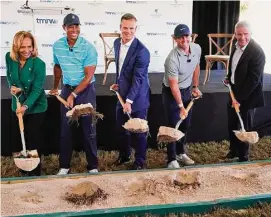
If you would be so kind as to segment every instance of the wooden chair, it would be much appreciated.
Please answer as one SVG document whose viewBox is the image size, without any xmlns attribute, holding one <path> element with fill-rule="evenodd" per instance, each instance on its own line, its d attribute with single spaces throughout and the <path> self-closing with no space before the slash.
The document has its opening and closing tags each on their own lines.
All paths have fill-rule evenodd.
<svg viewBox="0 0 271 217">
<path fill-rule="evenodd" d="M 103 83 L 101 84 L 105 85 L 107 77 L 107 71 L 110 64 L 111 63 L 115 61 L 114 50 L 114 44 L 113 46 L 114 41 L 116 38 L 120 38 L 120 33 L 100 33 L 99 35 L 101 38 L 103 42 L 104 48 L 104 56 L 105 70 L 104 74 Z"/>
<path fill-rule="evenodd" d="M 195 41 L 198 36 L 198 34 L 194 33 L 191 34 L 191 40 L 192 38 L 191 42 L 195 43 Z M 173 42 L 173 49 L 176 45 L 176 43 L 174 39 L 174 35 L 173 34 L 171 35 Z"/>
<path fill-rule="evenodd" d="M 208 80 L 209 82 L 210 75 L 210 71 L 212 67 L 215 62 L 220 62 L 224 64 L 226 71 L 226 73 L 228 73 L 228 69 L 230 56 L 232 48 L 232 42 L 234 38 L 234 34 L 228 34 L 222 33 L 224 34 L 208 34 L 209 42 L 209 55 L 205 55 L 206 65 L 205 78 L 203 84 L 204 86 Z M 216 53 L 213 53 L 212 50 L 213 44 L 216 48 Z M 218 45 L 218 41 L 220 41 L 221 46 Z"/>
</svg>

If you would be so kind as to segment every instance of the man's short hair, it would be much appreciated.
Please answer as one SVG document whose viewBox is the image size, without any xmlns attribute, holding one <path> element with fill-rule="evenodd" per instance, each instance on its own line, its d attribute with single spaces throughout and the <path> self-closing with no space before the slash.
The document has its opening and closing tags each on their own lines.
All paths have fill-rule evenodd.
<svg viewBox="0 0 271 217">
<path fill-rule="evenodd" d="M 138 20 L 136 18 L 133 14 L 128 13 L 124 14 L 121 18 L 121 22 L 123 20 L 132 20 L 132 19 L 136 21 Z"/>
<path fill-rule="evenodd" d="M 247 28 L 251 34 L 251 28 L 249 22 L 248 22 L 244 20 L 245 21 L 240 21 L 236 23 L 235 27 L 235 31 L 237 28 L 242 28 L 240 27 Z"/>
</svg>

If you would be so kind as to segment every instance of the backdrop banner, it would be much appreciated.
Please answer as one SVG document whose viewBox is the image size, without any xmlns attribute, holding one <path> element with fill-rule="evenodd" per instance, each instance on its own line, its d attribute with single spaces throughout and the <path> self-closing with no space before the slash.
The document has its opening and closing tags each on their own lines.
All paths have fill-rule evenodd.
<svg viewBox="0 0 271 217">
<path fill-rule="evenodd" d="M 192 30 L 192 15 L 193 1 L 170 1 L 155 1 L 133 0 L 111 1 L 96 0 L 90 1 L 36 0 L 31 0 L 25 5 L 26 1 L 1 1 L 1 75 L 5 76 L 6 72 L 5 61 L 5 53 L 11 49 L 12 41 L 14 35 L 17 31 L 22 30 L 31 31 L 36 37 L 40 56 L 46 63 L 47 71 L 47 75 L 53 75 L 52 50 L 52 44 L 66 33 L 62 30 L 63 19 L 67 13 L 73 12 L 79 16 L 81 23 L 81 35 L 93 44 L 96 48 L 98 52 L 98 63 L 96 73 L 104 73 L 104 50 L 102 40 L 98 34 L 102 32 L 119 32 L 120 22 L 121 16 L 126 13 L 131 13 L 135 15 L 138 21 L 136 37 L 142 41 L 149 50 L 151 54 L 151 59 L 149 72 L 164 72 L 164 62 L 168 54 L 173 47 L 171 35 L 176 25 L 180 23 L 186 23 Z M 107 73 L 115 73 L 115 65 L 111 63 Z M 35 10 L 28 9 L 28 7 Z"/>
</svg>

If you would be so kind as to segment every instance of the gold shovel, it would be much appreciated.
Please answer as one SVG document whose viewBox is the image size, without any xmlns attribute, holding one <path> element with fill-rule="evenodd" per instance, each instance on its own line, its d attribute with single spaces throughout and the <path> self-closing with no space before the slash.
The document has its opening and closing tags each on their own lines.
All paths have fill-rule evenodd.
<svg viewBox="0 0 271 217">
<path fill-rule="evenodd" d="M 240 131 L 236 130 L 233 131 L 238 139 L 241 141 L 246 142 L 252 144 L 254 144 L 258 142 L 259 138 L 258 133 L 256 131 L 246 132 L 244 126 L 243 121 L 240 115 L 240 110 L 238 105 L 234 104 L 234 108 L 238 117 L 241 127 Z M 236 99 L 229 83 L 228 83 L 224 80 L 223 82 L 225 86 L 227 86 L 229 88 L 230 94 L 232 101 L 236 101 Z"/>
<path fill-rule="evenodd" d="M 103 119 L 104 115 L 96 111 L 93 107 L 91 103 L 77 105 L 72 108 L 69 107 L 67 101 L 63 99 L 60 95 L 56 94 L 53 95 L 51 94 L 48 95 L 54 96 L 69 110 L 66 114 L 66 115 L 69 119 L 69 122 L 78 122 L 79 118 L 82 116 L 87 115 L 91 115 L 93 118 L 93 123 L 96 123 L 98 119 Z"/>
<path fill-rule="evenodd" d="M 26 147 L 24 133 L 24 127 L 23 118 L 21 113 L 18 113 L 17 115 L 19 123 L 20 133 L 21 137 L 22 145 L 23 150 L 19 153 L 21 154 L 14 157 L 14 159 L 15 165 L 19 168 L 25 171 L 29 171 L 28 172 L 33 170 L 39 165 L 40 161 L 37 150 L 26 151 Z M 19 98 L 20 96 L 17 97 L 15 94 L 11 94 L 16 98 L 17 109 L 20 109 L 21 107 L 21 103 L 20 105 Z"/>
<path fill-rule="evenodd" d="M 138 118 L 132 118 L 130 114 L 129 113 L 125 113 L 128 115 L 129 119 L 123 126 L 126 130 L 127 130 L 134 133 L 143 133 L 148 132 L 148 135 L 150 135 L 149 132 L 148 122 L 146 120 Z M 112 91 L 116 93 L 117 97 L 120 102 L 123 108 L 124 106 L 124 101 L 118 92 L 110 87 L 110 91 Z"/>
<path fill-rule="evenodd" d="M 170 143 L 175 142 L 181 139 L 185 134 L 178 130 L 180 125 L 186 117 L 182 116 L 180 120 L 177 123 L 175 127 L 175 128 L 168 127 L 162 126 L 159 129 L 159 131 L 157 137 L 157 141 L 160 143 Z M 186 109 L 187 113 L 189 112 L 193 105 L 196 99 L 202 98 L 200 97 L 202 96 L 197 97 L 193 97 L 192 95 L 192 98 L 188 105 Z"/>
</svg>

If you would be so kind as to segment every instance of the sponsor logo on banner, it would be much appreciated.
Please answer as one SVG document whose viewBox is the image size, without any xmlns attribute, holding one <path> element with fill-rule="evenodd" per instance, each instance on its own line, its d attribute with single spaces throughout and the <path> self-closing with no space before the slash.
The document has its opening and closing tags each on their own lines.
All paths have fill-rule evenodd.
<svg viewBox="0 0 271 217">
<path fill-rule="evenodd" d="M 126 3 L 129 4 L 147 4 L 147 1 L 135 0 L 126 0 Z"/>
<path fill-rule="evenodd" d="M 154 12 L 152 12 L 151 16 L 157 18 L 161 17 L 162 15 L 159 11 L 159 9 L 154 9 Z"/>
<path fill-rule="evenodd" d="M 17 25 L 20 24 L 16 21 L 15 21 L 1 20 L 0 23 L 2 25 Z"/>
<path fill-rule="evenodd" d="M 52 44 L 42 44 L 41 43 L 42 47 L 47 48 L 49 47 L 50 48 L 54 45 Z"/>
<path fill-rule="evenodd" d="M 0 66 L 0 70 L 6 70 L 6 66 Z"/>
<path fill-rule="evenodd" d="M 159 51 L 160 50 L 155 50 L 151 53 L 151 57 L 157 58 L 161 57 Z"/>
<path fill-rule="evenodd" d="M 178 0 L 175 0 L 171 3 L 169 4 L 173 7 L 182 7 L 183 5 L 182 1 Z"/>
<path fill-rule="evenodd" d="M 163 32 L 147 32 L 147 34 L 146 32 L 147 36 L 167 36 L 167 33 Z"/>
<path fill-rule="evenodd" d="M 125 14 L 127 12 L 123 12 L 109 11 L 105 11 L 105 14 L 108 15 L 116 16 L 117 14 L 117 16 Z"/>
<path fill-rule="evenodd" d="M 3 45 L 2 44 L 1 48 L 10 48 L 11 46 L 11 42 L 9 41 L 5 41 Z"/>
<path fill-rule="evenodd" d="M 91 0 L 93 1 L 89 1 L 88 4 L 92 6 L 99 6 L 103 5 L 103 2 L 100 0 Z"/>
<path fill-rule="evenodd" d="M 175 26 L 179 24 L 181 22 L 173 22 L 169 21 L 165 23 L 167 24 L 165 25 Z"/>
<path fill-rule="evenodd" d="M 41 3 L 58 3 L 62 2 L 62 0 L 40 0 Z"/>
<path fill-rule="evenodd" d="M 58 20 L 57 19 L 49 18 L 36 18 L 36 22 L 39 24 L 51 25 L 55 25 L 58 24 Z"/>
<path fill-rule="evenodd" d="M 32 15 L 32 10 L 24 9 L 19 9 L 18 8 L 17 13 L 27 15 L 25 14 L 29 15 Z"/>
<path fill-rule="evenodd" d="M 104 22 L 86 22 L 88 21 L 84 22 L 84 25 L 93 26 L 103 26 L 107 24 Z"/>
<path fill-rule="evenodd" d="M 12 1 L 10 0 L 1 0 L 1 4 L 6 5 L 12 3 Z"/>
</svg>

